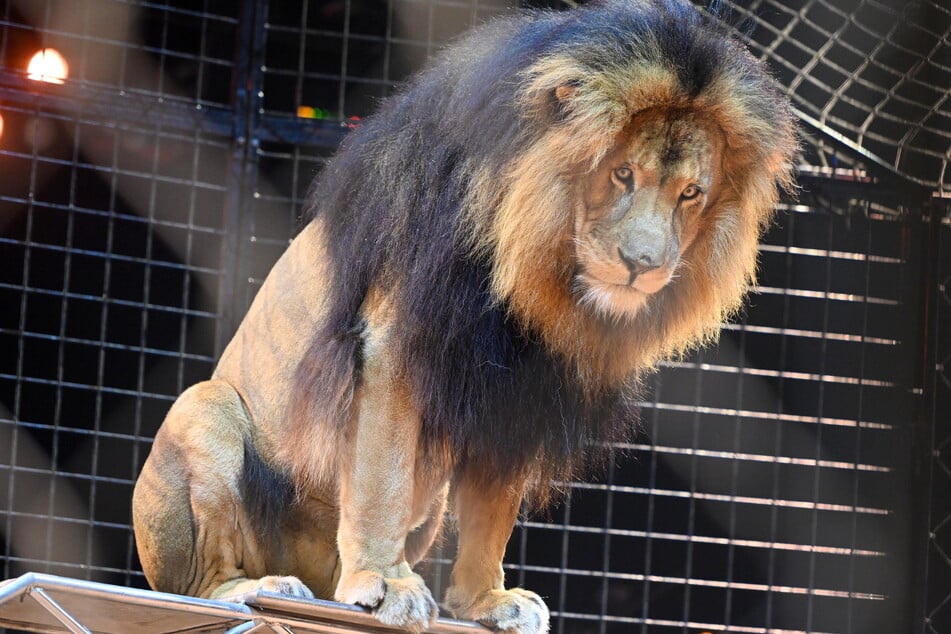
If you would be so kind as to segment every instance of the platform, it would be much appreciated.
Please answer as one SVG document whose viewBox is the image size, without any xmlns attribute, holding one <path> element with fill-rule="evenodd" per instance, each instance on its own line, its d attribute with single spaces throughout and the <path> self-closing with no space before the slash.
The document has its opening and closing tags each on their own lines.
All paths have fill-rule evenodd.
<svg viewBox="0 0 951 634">
<path fill-rule="evenodd" d="M 228 634 L 394 633 L 402 630 L 380 624 L 364 608 L 327 601 L 299 599 L 269 592 L 256 592 L 243 596 L 243 603 L 207 600 L 35 573 L 29 573 L 0 583 L 0 627 L 43 633 L 106 634 L 193 634 L 214 632 Z M 426 633 L 431 634 L 487 634 L 490 630 L 475 623 L 441 618 Z"/>
</svg>

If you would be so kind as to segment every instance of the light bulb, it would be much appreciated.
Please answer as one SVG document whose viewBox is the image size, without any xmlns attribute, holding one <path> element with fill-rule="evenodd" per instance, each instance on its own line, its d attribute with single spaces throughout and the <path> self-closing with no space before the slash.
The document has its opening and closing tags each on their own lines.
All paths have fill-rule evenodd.
<svg viewBox="0 0 951 634">
<path fill-rule="evenodd" d="M 41 50 L 34 54 L 29 63 L 28 68 L 28 78 L 39 81 L 57 84 L 63 84 L 68 74 L 68 65 L 65 59 L 56 49 L 47 48 Z"/>
</svg>

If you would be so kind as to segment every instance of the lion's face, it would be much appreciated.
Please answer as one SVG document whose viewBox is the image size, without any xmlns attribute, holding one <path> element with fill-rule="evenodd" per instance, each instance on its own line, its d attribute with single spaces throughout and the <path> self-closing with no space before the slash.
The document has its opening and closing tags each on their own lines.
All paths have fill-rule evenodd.
<svg viewBox="0 0 951 634">
<path fill-rule="evenodd" d="M 679 267 L 684 266 L 684 255 L 698 236 L 704 211 L 716 188 L 716 170 L 724 146 L 720 132 L 691 113 L 646 113 L 638 116 L 621 136 L 616 146 L 579 185 L 580 203 L 575 222 L 575 245 L 577 264 L 575 287 L 580 302 L 601 312 L 619 317 L 632 316 L 646 304 L 651 296 L 675 280 Z"/>
</svg>

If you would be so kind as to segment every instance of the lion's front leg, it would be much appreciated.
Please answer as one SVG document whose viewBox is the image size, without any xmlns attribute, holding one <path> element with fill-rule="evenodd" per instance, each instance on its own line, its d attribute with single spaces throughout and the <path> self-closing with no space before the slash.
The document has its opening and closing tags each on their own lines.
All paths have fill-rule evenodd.
<svg viewBox="0 0 951 634">
<path fill-rule="evenodd" d="M 462 477 L 454 486 L 455 492 L 454 500 L 459 529 L 459 548 L 445 602 L 456 617 L 474 620 L 508 634 L 543 634 L 549 630 L 549 611 L 542 599 L 535 593 L 519 588 L 505 589 L 502 559 L 518 513 L 523 491 L 523 486 L 508 487 L 487 485 Z"/>
<path fill-rule="evenodd" d="M 412 405 L 404 383 L 398 379 L 385 357 L 369 356 L 365 365 L 362 385 L 358 398 L 358 412 L 351 456 L 341 477 L 340 517 L 338 539 L 341 567 L 340 577 L 335 593 L 336 600 L 368 607 L 381 622 L 419 632 L 438 616 L 438 607 L 421 577 L 413 572 L 406 558 L 406 540 L 414 521 L 414 506 L 420 506 L 425 493 L 416 490 L 415 476 L 419 428 L 418 415 Z M 423 508 L 428 510 L 432 504 L 424 503 Z"/>
</svg>

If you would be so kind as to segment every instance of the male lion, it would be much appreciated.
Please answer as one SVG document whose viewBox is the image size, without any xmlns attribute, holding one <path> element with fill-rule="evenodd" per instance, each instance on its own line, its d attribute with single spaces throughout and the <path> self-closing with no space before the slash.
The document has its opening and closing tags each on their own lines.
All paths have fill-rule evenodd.
<svg viewBox="0 0 951 634">
<path fill-rule="evenodd" d="M 790 107 L 760 64 L 685 0 L 617 0 L 562 13 L 528 13 L 491 23 L 451 48 L 347 138 L 312 190 L 312 218 L 274 267 L 210 380 L 188 389 L 171 408 L 138 481 L 134 502 L 135 531 L 145 575 L 157 590 L 217 598 L 262 589 L 366 605 L 382 622 L 420 631 L 438 614 L 432 595 L 413 568 L 438 534 L 448 500 L 458 525 L 458 551 L 444 603 L 453 614 L 511 633 L 547 632 L 549 612 L 536 593 L 504 588 L 501 560 L 523 498 L 544 503 L 551 481 L 568 479 L 598 448 L 627 436 L 629 385 L 660 360 L 713 336 L 719 323 L 737 307 L 754 274 L 758 238 L 782 187 L 789 187 L 796 142 Z"/>
</svg>

